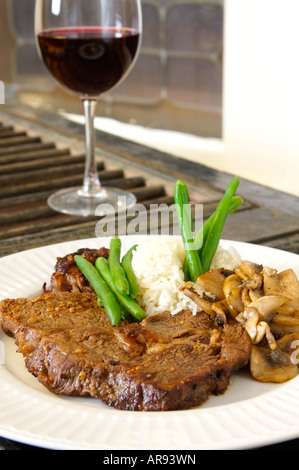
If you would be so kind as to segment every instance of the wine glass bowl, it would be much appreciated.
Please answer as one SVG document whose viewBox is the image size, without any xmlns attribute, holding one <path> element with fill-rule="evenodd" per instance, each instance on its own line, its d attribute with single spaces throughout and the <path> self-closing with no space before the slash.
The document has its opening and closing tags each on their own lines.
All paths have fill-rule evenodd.
<svg viewBox="0 0 299 470">
<path fill-rule="evenodd" d="M 35 15 L 35 32 L 38 51 L 48 70 L 60 85 L 79 97 L 83 102 L 86 127 L 86 161 L 82 187 L 62 189 L 49 197 L 48 203 L 55 210 L 69 214 L 88 215 L 101 214 L 99 205 L 103 205 L 103 215 L 107 213 L 107 206 L 119 210 L 128 208 L 135 204 L 136 199 L 132 193 L 113 188 L 103 188 L 98 175 L 95 154 L 94 118 L 98 99 L 104 93 L 111 90 L 126 77 L 134 65 L 139 53 L 142 33 L 142 17 L 140 0 L 36 0 Z"/>
<path fill-rule="evenodd" d="M 132 63 L 137 51 L 139 40 L 139 34 L 128 29 L 93 27 L 70 27 L 41 32 L 38 36 L 39 47 L 44 61 L 49 71 L 63 86 L 76 93 L 83 99 L 87 97 L 96 99 L 104 93 L 112 89 L 125 75 Z"/>
</svg>

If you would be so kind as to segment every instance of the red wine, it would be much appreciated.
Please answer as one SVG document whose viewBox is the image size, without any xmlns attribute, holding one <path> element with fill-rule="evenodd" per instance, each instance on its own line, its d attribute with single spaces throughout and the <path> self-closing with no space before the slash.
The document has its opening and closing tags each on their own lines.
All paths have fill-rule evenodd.
<svg viewBox="0 0 299 470">
<path fill-rule="evenodd" d="M 61 84 L 81 96 L 96 97 L 114 87 L 123 77 L 132 63 L 137 52 L 139 40 L 139 33 L 131 29 L 107 28 L 93 27 L 87 28 L 69 28 L 46 30 L 38 35 L 39 44 L 42 57 L 49 71 Z"/>
</svg>

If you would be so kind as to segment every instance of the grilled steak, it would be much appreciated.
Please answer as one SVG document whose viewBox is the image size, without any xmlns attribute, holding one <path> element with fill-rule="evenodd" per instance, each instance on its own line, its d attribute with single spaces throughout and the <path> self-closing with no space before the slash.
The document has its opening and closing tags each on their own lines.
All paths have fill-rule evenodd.
<svg viewBox="0 0 299 470">
<path fill-rule="evenodd" d="M 212 394 L 221 394 L 227 389 L 231 377 L 234 372 L 247 364 L 250 355 L 251 343 L 246 331 L 233 320 L 224 326 L 217 324 L 205 311 L 193 316 L 192 311 L 183 311 L 173 316 L 167 312 L 148 317 L 139 324 L 124 322 L 118 327 L 112 327 L 103 308 L 99 307 L 95 295 L 91 293 L 69 292 L 47 292 L 32 300 L 22 299 L 5 299 L 0 304 L 0 314 L 4 331 L 14 337 L 28 369 L 48 389 L 57 394 L 89 396 L 97 398 L 106 404 L 122 410 L 141 410 L 150 411 L 184 409 L 200 405 Z"/>
</svg>

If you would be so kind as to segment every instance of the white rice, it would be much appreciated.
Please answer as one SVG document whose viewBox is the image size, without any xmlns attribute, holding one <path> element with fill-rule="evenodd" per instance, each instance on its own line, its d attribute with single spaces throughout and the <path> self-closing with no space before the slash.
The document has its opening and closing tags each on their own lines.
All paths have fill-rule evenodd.
<svg viewBox="0 0 299 470">
<path fill-rule="evenodd" d="M 174 314 L 183 309 L 191 309 L 195 312 L 197 308 L 196 304 L 190 299 L 183 295 L 179 290 L 184 281 L 182 266 L 185 257 L 183 244 L 180 238 L 174 238 L 172 239 L 163 239 L 151 241 L 139 245 L 134 252 L 132 260 L 132 267 L 136 276 L 140 291 L 137 300 L 145 311 L 147 315 L 169 311 Z M 229 269 L 233 269 L 240 264 L 241 259 L 236 250 L 232 247 L 225 250 L 221 247 L 218 247 L 211 267 L 216 268 L 225 267 Z"/>
<path fill-rule="evenodd" d="M 239 253 L 238 252 L 234 247 L 230 246 L 225 249 L 223 247 L 219 246 L 218 247 L 214 257 L 211 264 L 211 269 L 213 268 L 218 269 L 223 268 L 221 267 L 228 269 L 233 270 L 238 266 L 239 266 L 241 262 L 241 258 Z"/>
</svg>

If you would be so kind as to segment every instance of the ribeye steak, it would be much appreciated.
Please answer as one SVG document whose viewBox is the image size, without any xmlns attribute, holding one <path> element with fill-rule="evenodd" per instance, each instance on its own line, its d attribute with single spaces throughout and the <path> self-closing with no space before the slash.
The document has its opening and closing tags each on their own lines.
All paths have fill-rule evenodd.
<svg viewBox="0 0 299 470">
<path fill-rule="evenodd" d="M 89 292 L 45 292 L 34 299 L 5 299 L 0 304 L 0 314 L 3 327 L 6 333 L 14 337 L 19 349 L 24 356 L 27 369 L 48 389 L 57 394 L 89 396 L 97 398 L 107 405 L 124 410 L 140 410 L 151 411 L 185 409 L 200 405 L 212 394 L 222 394 L 227 388 L 233 373 L 248 363 L 251 345 L 249 337 L 244 329 L 233 320 L 223 326 L 218 324 L 204 312 L 199 312 L 195 315 L 190 311 L 183 311 L 173 316 L 167 312 L 148 317 L 139 324 L 125 321 L 118 327 L 112 327 L 104 310 L 98 306 L 96 296 Z"/>
</svg>

